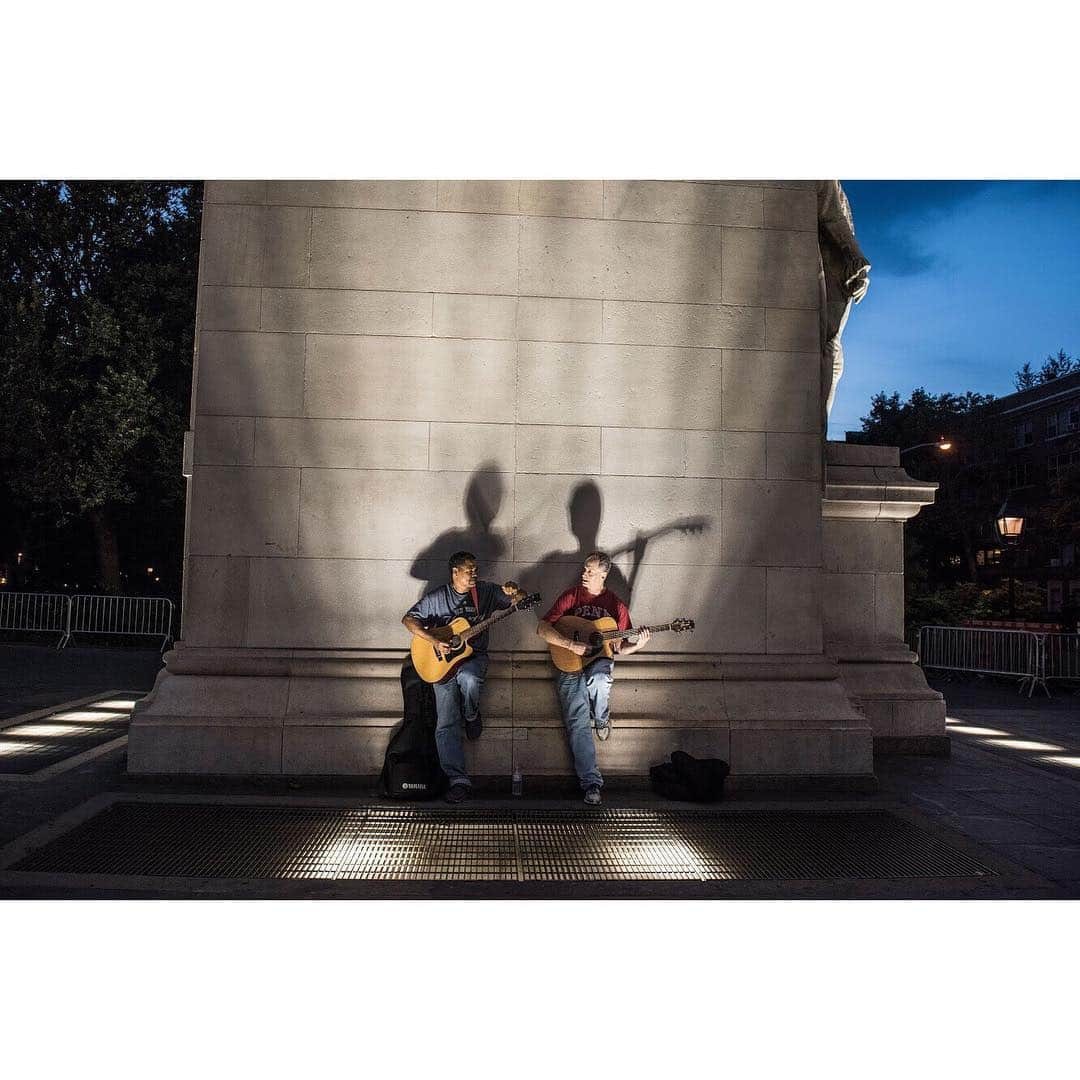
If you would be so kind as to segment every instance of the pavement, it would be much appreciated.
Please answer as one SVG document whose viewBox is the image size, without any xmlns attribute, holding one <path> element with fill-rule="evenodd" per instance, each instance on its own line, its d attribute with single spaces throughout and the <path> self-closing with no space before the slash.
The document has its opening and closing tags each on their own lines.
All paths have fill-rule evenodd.
<svg viewBox="0 0 1080 1080">
<path fill-rule="evenodd" d="M 952 751 L 948 759 L 888 754 L 875 760 L 880 789 L 874 794 L 773 795 L 735 792 L 720 808 L 725 812 L 886 809 L 991 867 L 994 873 L 978 878 L 928 879 L 837 879 L 817 881 L 420 882 L 295 880 L 145 880 L 129 883 L 87 875 L 29 883 L 0 871 L 0 898 L 477 898 L 639 898 L 694 899 L 893 898 L 1080 899 L 1080 696 L 1055 685 L 1052 698 L 1022 696 L 1008 683 L 985 679 L 932 681 L 946 695 Z M 290 784 L 280 780 L 163 782 L 127 777 L 125 746 L 117 746 L 32 784 L 0 781 L 0 849 L 31 833 L 46 838 L 62 834 L 93 809 L 119 799 L 157 801 L 177 796 L 196 800 L 288 806 L 386 806 L 367 785 L 347 782 Z M 46 646 L 0 645 L 0 720 L 110 691 L 148 691 L 162 662 L 154 650 L 76 648 L 57 654 Z M 523 799 L 483 798 L 468 804 L 471 809 L 579 809 L 579 799 L 557 792 Z M 607 786 L 604 807 L 670 810 L 677 806 L 642 788 Z"/>
</svg>

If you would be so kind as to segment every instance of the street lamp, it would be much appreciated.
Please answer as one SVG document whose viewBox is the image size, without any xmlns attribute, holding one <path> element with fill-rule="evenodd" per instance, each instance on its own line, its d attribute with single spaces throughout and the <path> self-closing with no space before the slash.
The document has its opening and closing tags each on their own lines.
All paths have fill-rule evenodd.
<svg viewBox="0 0 1080 1080">
<path fill-rule="evenodd" d="M 952 441 L 947 439 L 942 438 L 936 441 L 920 443 L 900 450 L 900 455 L 929 446 L 933 446 L 940 451 L 949 451 L 953 445 Z"/>
<path fill-rule="evenodd" d="M 1015 553 L 1023 534 L 1025 519 L 1022 508 L 1014 501 L 1011 506 L 1007 497 L 996 515 L 995 524 L 998 535 L 1009 554 L 1007 560 L 1009 572 L 1009 611 L 1010 619 L 1015 619 Z"/>
</svg>

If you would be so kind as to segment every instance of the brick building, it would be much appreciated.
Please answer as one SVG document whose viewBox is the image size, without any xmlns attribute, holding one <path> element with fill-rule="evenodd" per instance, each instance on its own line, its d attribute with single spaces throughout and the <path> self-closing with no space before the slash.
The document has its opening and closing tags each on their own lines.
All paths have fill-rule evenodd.
<svg viewBox="0 0 1080 1080">
<path fill-rule="evenodd" d="M 1080 606 L 1080 567 L 1077 560 L 1080 547 L 1080 371 L 998 399 L 990 410 L 1000 438 L 993 441 L 1002 448 L 994 453 L 996 469 L 972 471 L 967 493 L 974 496 L 974 484 L 995 483 L 1014 506 L 1022 507 L 1026 521 L 1024 537 L 1015 554 L 1016 578 L 1045 588 L 1047 610 L 1054 615 L 1064 608 Z M 993 582 L 1007 573 L 1005 556 L 991 521 L 982 521 L 979 527 L 976 560 L 981 580 Z M 976 454 L 962 449 L 960 463 L 963 469 L 980 463 Z"/>
</svg>

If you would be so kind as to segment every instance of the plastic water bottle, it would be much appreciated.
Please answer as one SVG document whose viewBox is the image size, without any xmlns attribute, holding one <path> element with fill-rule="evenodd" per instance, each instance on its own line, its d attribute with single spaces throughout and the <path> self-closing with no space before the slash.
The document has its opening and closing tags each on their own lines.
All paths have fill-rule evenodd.
<svg viewBox="0 0 1080 1080">
<path fill-rule="evenodd" d="M 519 765 L 515 762 L 512 775 L 512 783 L 511 788 L 513 796 L 518 797 L 522 796 L 523 792 L 523 776 Z"/>
</svg>

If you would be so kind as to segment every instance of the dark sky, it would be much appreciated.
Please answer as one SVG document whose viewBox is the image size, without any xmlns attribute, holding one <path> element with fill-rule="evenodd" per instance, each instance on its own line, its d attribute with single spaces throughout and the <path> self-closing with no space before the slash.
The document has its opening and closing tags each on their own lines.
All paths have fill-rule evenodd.
<svg viewBox="0 0 1080 1080">
<path fill-rule="evenodd" d="M 919 385 L 934 393 L 971 390 L 1002 395 L 1013 391 L 1013 373 L 1027 360 L 1037 369 L 1049 353 L 1080 354 L 1080 181 L 842 181 L 852 207 L 859 242 L 872 265 L 869 294 L 852 312 L 844 334 L 845 370 L 830 418 L 829 437 L 842 439 L 844 430 L 857 430 L 875 392 L 898 390 L 903 398 Z"/>
</svg>

